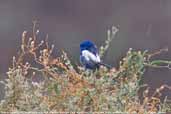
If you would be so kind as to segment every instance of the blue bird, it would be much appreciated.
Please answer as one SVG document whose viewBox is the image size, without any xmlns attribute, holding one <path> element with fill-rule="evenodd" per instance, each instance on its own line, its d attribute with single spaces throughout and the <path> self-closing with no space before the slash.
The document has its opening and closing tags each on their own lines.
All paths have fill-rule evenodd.
<svg viewBox="0 0 171 114">
<path fill-rule="evenodd" d="M 93 42 L 86 40 L 88 41 L 83 41 L 80 45 L 80 61 L 83 66 L 87 69 L 91 69 L 94 70 L 99 68 L 101 64 L 102 65 L 108 67 L 106 68 L 111 68 L 110 66 L 101 62 L 97 47 L 96 46 Z"/>
</svg>

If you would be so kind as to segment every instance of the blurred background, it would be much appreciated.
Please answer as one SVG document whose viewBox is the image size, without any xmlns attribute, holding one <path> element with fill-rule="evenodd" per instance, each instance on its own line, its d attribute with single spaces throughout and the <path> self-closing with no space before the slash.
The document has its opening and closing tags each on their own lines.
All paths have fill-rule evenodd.
<svg viewBox="0 0 171 114">
<path fill-rule="evenodd" d="M 49 37 L 49 42 L 55 44 L 55 52 L 57 56 L 61 49 L 66 50 L 74 63 L 79 64 L 79 43 L 84 40 L 91 40 L 97 44 L 97 46 L 103 45 L 107 35 L 106 33 L 113 25 L 119 28 L 119 31 L 116 36 L 114 40 L 112 41 L 111 46 L 106 55 L 103 61 L 117 68 L 120 60 L 124 57 L 129 48 L 133 48 L 135 50 L 145 50 L 154 51 L 166 47 L 170 48 L 171 38 L 171 0 L 0 0 L 0 69 L 1 75 L 0 79 L 6 78 L 6 73 L 10 64 L 11 64 L 12 56 L 16 55 L 17 51 L 20 47 L 21 35 L 24 30 L 31 31 L 32 29 L 32 21 L 37 19 L 40 32 L 39 39 L 43 41 L 48 33 Z M 153 88 L 158 87 L 164 83 L 170 85 L 171 85 L 171 70 L 165 69 L 153 69 L 151 68 L 146 70 L 144 77 L 144 82 L 149 84 Z M 171 60 L 171 54 L 170 49 L 168 53 L 164 53 L 156 57 L 156 58 L 160 59 Z M 171 92 L 166 90 L 163 94 L 171 96 Z"/>
</svg>

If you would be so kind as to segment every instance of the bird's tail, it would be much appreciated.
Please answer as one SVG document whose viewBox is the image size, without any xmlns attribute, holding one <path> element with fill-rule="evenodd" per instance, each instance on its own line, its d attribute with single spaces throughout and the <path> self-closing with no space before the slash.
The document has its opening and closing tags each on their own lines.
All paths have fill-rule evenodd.
<svg viewBox="0 0 171 114">
<path fill-rule="evenodd" d="M 97 64 L 107 67 L 109 69 L 111 69 L 113 67 L 109 65 L 101 62 Z"/>
</svg>

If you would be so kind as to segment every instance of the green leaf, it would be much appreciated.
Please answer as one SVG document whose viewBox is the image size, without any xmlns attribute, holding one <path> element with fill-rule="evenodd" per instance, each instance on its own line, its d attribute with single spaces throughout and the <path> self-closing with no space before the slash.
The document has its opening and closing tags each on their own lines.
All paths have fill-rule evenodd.
<svg viewBox="0 0 171 114">
<path fill-rule="evenodd" d="M 57 84 L 54 84 L 55 93 L 58 95 L 61 93 L 61 85 L 60 85 L 56 83 Z"/>
<path fill-rule="evenodd" d="M 171 61 L 161 60 L 155 60 L 149 63 L 152 65 L 156 65 L 167 64 L 171 64 Z"/>
</svg>

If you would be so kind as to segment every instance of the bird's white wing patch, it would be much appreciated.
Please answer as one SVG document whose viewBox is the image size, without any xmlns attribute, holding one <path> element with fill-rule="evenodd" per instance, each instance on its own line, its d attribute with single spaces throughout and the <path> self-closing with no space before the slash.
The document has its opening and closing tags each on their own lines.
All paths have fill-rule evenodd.
<svg viewBox="0 0 171 114">
<path fill-rule="evenodd" d="M 89 51 L 88 50 L 84 50 L 83 52 L 82 50 L 82 56 L 84 56 L 86 60 L 95 62 L 96 63 L 100 63 L 100 59 L 99 55 L 95 55 Z"/>
<path fill-rule="evenodd" d="M 101 59 L 100 61 L 100 57 L 97 53 L 96 56 L 97 60 L 100 64 Z"/>
</svg>

